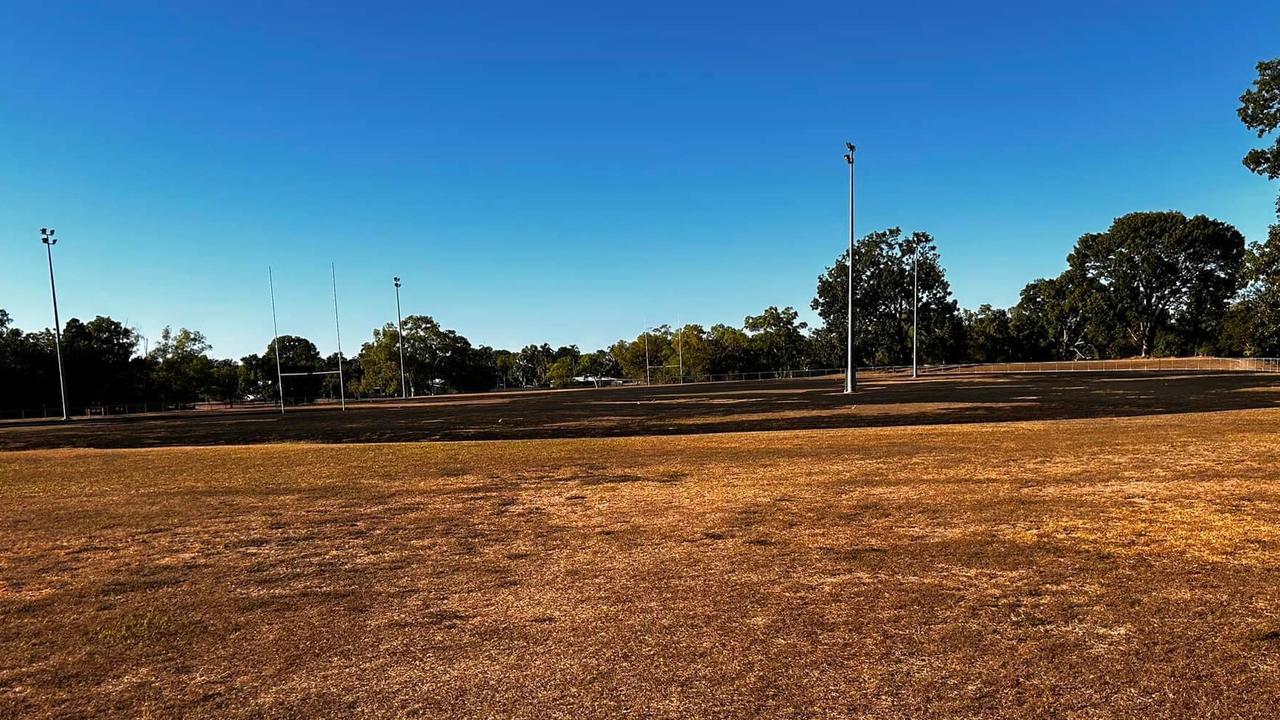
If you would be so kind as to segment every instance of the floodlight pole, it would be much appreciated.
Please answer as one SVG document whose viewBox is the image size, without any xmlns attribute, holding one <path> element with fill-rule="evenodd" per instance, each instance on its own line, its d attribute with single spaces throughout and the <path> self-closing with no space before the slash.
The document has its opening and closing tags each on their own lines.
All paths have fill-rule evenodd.
<svg viewBox="0 0 1280 720">
<path fill-rule="evenodd" d="M 844 393 L 853 393 L 856 389 L 856 375 L 853 352 L 854 347 L 853 336 L 853 285 L 854 281 L 853 260 L 855 237 L 855 201 L 855 190 L 854 155 L 856 148 L 852 143 L 846 142 L 847 153 L 843 156 L 848 165 L 849 175 L 849 244 L 848 267 L 847 310 L 847 345 L 846 352 L 847 364 Z"/>
<path fill-rule="evenodd" d="M 345 412 L 345 392 L 343 372 L 343 360 L 341 344 L 340 326 L 337 293 L 336 288 L 336 272 L 334 264 L 331 261 L 331 278 L 332 284 L 335 319 L 335 328 L 337 341 L 338 369 L 341 409 Z"/>
<path fill-rule="evenodd" d="M 407 399 L 407 385 L 404 361 L 403 335 L 401 311 L 400 296 L 401 278 L 397 276 L 393 278 L 396 297 L 398 338 L 400 365 L 400 370 L 402 389 L 402 399 Z"/>
<path fill-rule="evenodd" d="M 918 341 L 918 309 L 919 305 L 918 294 L 918 252 L 919 246 L 918 242 L 913 249 L 913 318 L 912 341 L 912 378 L 918 377 L 917 353 Z"/>
<path fill-rule="evenodd" d="M 55 343 L 59 380 L 62 411 L 62 420 L 67 421 L 69 417 L 60 337 L 61 329 L 57 300 L 51 248 L 57 242 L 54 229 L 46 228 L 41 228 L 42 241 L 46 246 L 48 261 L 54 319 Z"/>
<path fill-rule="evenodd" d="M 278 326 L 274 296 L 274 291 L 273 276 L 271 267 L 269 265 L 269 285 L 270 289 L 274 336 L 273 345 L 277 367 L 278 387 L 281 414 L 285 414 L 285 403 L 283 391 L 283 376 L 280 355 Z"/>
</svg>

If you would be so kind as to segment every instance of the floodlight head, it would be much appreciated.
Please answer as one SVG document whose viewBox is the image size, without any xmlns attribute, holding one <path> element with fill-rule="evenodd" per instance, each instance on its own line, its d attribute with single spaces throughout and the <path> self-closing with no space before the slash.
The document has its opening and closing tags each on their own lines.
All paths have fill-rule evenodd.
<svg viewBox="0 0 1280 720">
<path fill-rule="evenodd" d="M 852 165 L 854 161 L 853 159 L 853 155 L 849 153 L 847 153 L 843 156 L 844 158 L 848 164 Z"/>
<path fill-rule="evenodd" d="M 399 288 L 401 285 L 401 280 L 399 276 L 393 278 L 394 283 L 395 287 Z"/>
<path fill-rule="evenodd" d="M 850 154 L 854 153 L 856 150 L 856 146 L 850 142 L 846 142 L 846 147 Z"/>
</svg>

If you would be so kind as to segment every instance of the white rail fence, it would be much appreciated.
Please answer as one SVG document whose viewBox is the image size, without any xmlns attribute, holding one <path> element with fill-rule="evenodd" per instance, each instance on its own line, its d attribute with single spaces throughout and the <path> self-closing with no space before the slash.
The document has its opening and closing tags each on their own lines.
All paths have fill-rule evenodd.
<svg viewBox="0 0 1280 720">
<path fill-rule="evenodd" d="M 1187 357 L 1183 358 L 1135 358 L 1129 359 L 988 363 L 965 363 L 920 365 L 917 370 L 920 375 L 1002 374 L 1029 373 L 1108 372 L 1229 371 L 1280 373 L 1280 358 L 1247 358 Z M 790 370 L 702 375 L 686 374 L 682 379 L 672 374 L 652 377 L 651 385 L 660 385 L 686 383 L 808 378 L 826 376 L 843 377 L 844 368 L 824 368 L 820 369 Z M 913 369 L 910 365 L 858 367 L 857 372 L 861 375 L 910 375 Z"/>
</svg>

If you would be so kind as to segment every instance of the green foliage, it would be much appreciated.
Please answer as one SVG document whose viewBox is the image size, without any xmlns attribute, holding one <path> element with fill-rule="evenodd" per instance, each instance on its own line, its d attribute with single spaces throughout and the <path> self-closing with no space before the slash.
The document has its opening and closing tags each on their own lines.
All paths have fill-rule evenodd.
<svg viewBox="0 0 1280 720">
<path fill-rule="evenodd" d="M 1280 356 L 1280 225 L 1273 227 L 1268 241 L 1245 248 L 1243 237 L 1230 225 L 1201 216 L 1189 218 L 1177 212 L 1143 212 L 1119 217 L 1106 232 L 1081 236 L 1062 275 L 1029 283 L 1012 309 L 984 306 L 962 313 L 954 301 L 932 236 L 919 231 L 906 237 L 898 227 L 868 234 L 855 245 L 853 255 L 856 362 L 860 365 L 906 365 L 911 361 L 913 278 L 919 279 L 919 350 L 922 363 L 1074 359 L 1160 353 L 1206 352 Z M 738 374 L 843 366 L 849 254 L 844 252 L 820 277 L 812 304 L 823 324 L 812 332 L 793 307 L 770 306 L 744 319 L 743 326 L 661 326 L 588 354 L 571 345 L 530 344 L 516 352 L 477 346 L 423 314 L 404 317 L 404 369 L 413 394 L 519 387 L 566 387 L 616 377 L 664 383 Z M 165 328 L 147 357 L 136 357 L 138 334 L 108 317 L 86 322 L 71 318 L 63 333 L 71 405 L 160 399 L 178 403 L 204 399 L 278 398 L 275 343 L 238 361 L 211 359 L 209 341 L 198 330 Z M 9 391 L 0 398 L 0 409 L 56 407 L 58 398 L 54 334 L 49 330 L 24 334 L 0 308 L 0 383 Z M 401 338 L 394 324 L 377 327 L 356 357 L 344 359 L 345 388 L 349 397 L 399 395 Z M 282 371 L 303 374 L 285 380 L 285 395 L 292 400 L 338 397 L 338 377 L 316 371 L 338 369 L 336 354 L 323 359 L 311 340 L 288 335 L 279 337 Z"/>
<path fill-rule="evenodd" d="M 620 340 L 610 348 L 610 352 L 617 362 L 624 376 L 639 383 L 647 379 L 653 382 L 662 382 L 668 380 L 668 375 L 675 379 L 677 371 L 668 372 L 666 360 L 677 353 L 672 344 L 673 334 L 668 326 L 664 325 L 642 333 L 630 341 Z"/>
<path fill-rule="evenodd" d="M 582 376 L 596 379 L 597 383 L 601 378 L 617 378 L 622 376 L 622 370 L 617 361 L 609 351 L 601 349 L 591 353 L 583 354 L 579 360 L 579 371 Z"/>
<path fill-rule="evenodd" d="M 759 364 L 766 370 L 785 370 L 800 369 L 807 366 L 808 356 L 804 332 L 808 323 L 798 322 L 798 313 L 792 306 L 781 309 L 771 305 L 759 315 L 745 317 L 744 328 L 750 335 L 751 346 Z"/>
<path fill-rule="evenodd" d="M 1240 98 L 1241 104 L 1237 112 L 1243 124 L 1261 138 L 1280 129 L 1280 58 L 1257 63 L 1258 76 L 1252 85 Z M 1242 160 L 1249 170 L 1273 180 L 1280 177 L 1280 136 L 1268 147 L 1251 149 Z M 1280 215 L 1280 199 L 1276 210 Z"/>
<path fill-rule="evenodd" d="M 1069 269 L 1056 278 L 1035 280 L 1023 288 L 1019 302 L 1010 312 L 1011 329 L 1021 350 L 1019 360 L 1065 360 L 1098 358 L 1100 354 L 1094 333 L 1101 324 L 1097 321 L 1103 311 L 1100 301 L 1102 290 L 1098 283 L 1077 270 Z"/>
<path fill-rule="evenodd" d="M 859 365 L 901 365 L 910 363 L 913 292 L 913 253 L 918 252 L 916 258 L 919 287 L 919 354 L 922 362 L 935 363 L 959 359 L 964 351 L 964 330 L 958 307 L 951 294 L 934 240 L 928 233 L 917 232 L 905 237 L 897 227 L 871 233 L 857 242 L 853 248 L 855 363 Z M 849 281 L 849 254 L 846 250 L 818 279 L 817 293 L 811 305 L 823 320 L 823 326 L 816 334 L 823 365 L 840 366 L 844 365 Z"/>
<path fill-rule="evenodd" d="M 988 304 L 982 304 L 976 312 L 966 310 L 963 315 L 968 343 L 967 359 L 976 362 L 1004 362 L 1016 359 L 1019 354 L 1018 344 L 1014 335 L 1010 314 L 1006 309 L 994 308 Z"/>
<path fill-rule="evenodd" d="M 0 395 L 0 407 L 15 408 L 38 408 L 57 404 L 59 391 L 56 370 L 53 333 L 48 331 L 26 333 L 13 326 L 12 317 L 6 312 L 0 309 L 0 386 L 5 389 Z"/>
<path fill-rule="evenodd" d="M 175 334 L 168 326 L 161 331 L 159 342 L 152 349 L 148 357 L 154 368 L 152 375 L 158 395 L 170 401 L 193 401 L 206 398 L 229 399 L 229 395 L 219 382 L 229 382 L 225 376 L 215 376 L 215 363 L 206 355 L 212 347 L 202 333 L 183 328 Z M 230 395 L 234 397 L 234 388 Z"/>
<path fill-rule="evenodd" d="M 1223 336 L 1220 342 L 1220 351 L 1232 354 L 1273 357 L 1280 356 L 1280 224 L 1271 226 L 1267 242 L 1253 244 L 1249 247 L 1242 275 L 1245 285 L 1238 302 L 1230 308 L 1224 322 Z"/>
<path fill-rule="evenodd" d="M 129 396 L 134 385 L 131 361 L 138 343 L 136 334 L 121 323 L 110 318 L 99 316 L 86 323 L 74 318 L 67 321 L 62 334 L 63 353 L 68 395 L 77 404 L 102 404 L 116 402 Z"/>
<path fill-rule="evenodd" d="M 515 357 L 514 370 L 517 387 L 540 387 L 547 384 L 547 378 L 551 365 L 556 361 L 556 354 L 548 344 L 538 345 L 527 345 Z"/>
<path fill-rule="evenodd" d="M 434 394 L 439 392 L 488 390 L 496 385 L 499 370 L 492 348 L 474 348 L 468 340 L 453 330 L 443 328 L 432 318 L 423 314 L 403 317 L 405 378 L 410 395 Z M 395 396 L 401 393 L 400 359 L 400 340 L 396 325 L 389 323 L 373 331 L 373 339 L 362 346 L 357 360 L 360 376 L 353 386 L 353 393 L 375 396 Z"/>
<path fill-rule="evenodd" d="M 711 327 L 706 337 L 709 348 L 709 372 L 713 374 L 725 374 L 749 372 L 756 369 L 755 351 L 751 338 L 744 330 L 723 324 L 716 324 Z"/>
<path fill-rule="evenodd" d="M 1068 259 L 1070 267 L 1081 275 L 1096 296 L 1098 312 L 1092 317 L 1094 338 L 1107 338 L 1112 355 L 1133 354 L 1148 356 L 1155 348 L 1157 338 L 1167 333 L 1166 348 L 1193 352 L 1217 338 L 1227 301 L 1239 288 L 1241 263 L 1244 255 L 1244 238 L 1233 226 L 1201 215 L 1189 218 L 1177 211 L 1132 213 L 1116 219 L 1107 232 L 1086 234 L 1080 238 Z"/>
<path fill-rule="evenodd" d="M 573 357 L 568 356 L 564 356 L 553 361 L 548 369 L 547 380 L 552 387 L 562 388 L 573 386 L 576 368 L 576 364 Z"/>
</svg>

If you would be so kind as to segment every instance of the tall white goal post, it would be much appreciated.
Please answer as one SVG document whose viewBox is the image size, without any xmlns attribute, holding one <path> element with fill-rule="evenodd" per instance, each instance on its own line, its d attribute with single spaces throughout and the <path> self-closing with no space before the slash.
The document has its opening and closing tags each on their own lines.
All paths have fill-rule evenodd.
<svg viewBox="0 0 1280 720">
<path fill-rule="evenodd" d="M 338 379 L 341 409 L 346 410 L 344 374 L 336 280 L 336 269 L 331 261 L 331 280 L 337 350 L 338 369 L 334 370 L 318 370 L 294 372 L 283 372 L 279 346 L 279 334 L 274 293 L 274 282 L 272 268 L 268 267 L 274 339 L 273 344 L 277 370 L 277 388 L 281 414 L 285 414 L 284 378 L 289 377 L 325 375 L 337 375 Z"/>
</svg>

